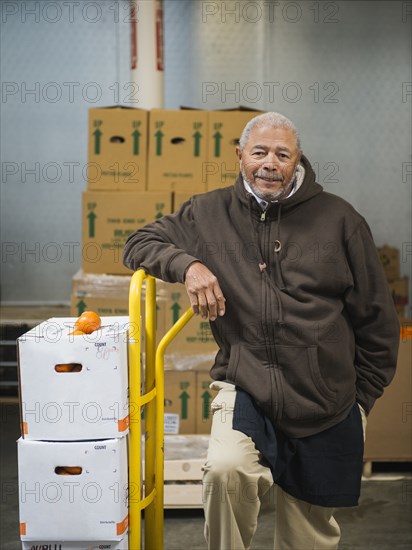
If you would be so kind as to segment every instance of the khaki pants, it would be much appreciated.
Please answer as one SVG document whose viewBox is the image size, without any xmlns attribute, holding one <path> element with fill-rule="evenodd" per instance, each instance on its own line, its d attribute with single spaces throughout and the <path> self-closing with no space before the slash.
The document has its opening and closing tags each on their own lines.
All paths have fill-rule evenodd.
<svg viewBox="0 0 412 550">
<path fill-rule="evenodd" d="M 233 412 L 236 394 L 234 385 L 223 382 L 214 382 L 210 388 L 220 391 L 212 403 L 213 419 L 209 447 L 204 467 L 203 490 L 203 498 L 205 513 L 205 536 L 209 550 L 248 550 L 257 527 L 257 521 L 262 497 L 274 488 L 273 478 L 270 469 L 259 462 L 260 455 L 251 439 L 241 432 L 232 429 Z M 340 529 L 333 515 L 335 509 L 312 505 L 289 495 L 276 486 L 275 509 L 275 531 L 274 550 L 337 550 L 340 537 Z"/>
</svg>

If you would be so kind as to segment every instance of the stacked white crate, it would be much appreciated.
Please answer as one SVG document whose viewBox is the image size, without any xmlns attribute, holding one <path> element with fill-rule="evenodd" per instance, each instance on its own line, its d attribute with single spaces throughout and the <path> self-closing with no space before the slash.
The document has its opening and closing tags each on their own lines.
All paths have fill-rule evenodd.
<svg viewBox="0 0 412 550">
<path fill-rule="evenodd" d="M 33 329 L 18 339 L 20 396 L 22 436 L 18 441 L 20 524 L 20 535 L 24 550 L 53 546 L 61 550 L 104 548 L 115 550 L 127 550 L 128 502 L 127 436 L 129 423 L 127 346 L 129 317 L 102 317 L 102 328 L 89 335 L 72 335 L 75 318 L 52 318 Z"/>
</svg>

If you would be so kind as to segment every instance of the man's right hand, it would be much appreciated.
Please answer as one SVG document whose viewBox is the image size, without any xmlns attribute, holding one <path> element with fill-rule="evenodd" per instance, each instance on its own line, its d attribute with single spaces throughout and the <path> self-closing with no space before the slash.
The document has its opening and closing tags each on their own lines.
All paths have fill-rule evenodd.
<svg viewBox="0 0 412 550">
<path fill-rule="evenodd" d="M 219 285 L 217 279 L 209 269 L 200 262 L 194 262 L 187 268 L 185 276 L 185 284 L 192 308 L 193 312 L 201 315 L 205 320 L 209 316 L 210 321 L 214 321 L 218 316 L 223 316 L 225 312 L 225 299 Z"/>
</svg>

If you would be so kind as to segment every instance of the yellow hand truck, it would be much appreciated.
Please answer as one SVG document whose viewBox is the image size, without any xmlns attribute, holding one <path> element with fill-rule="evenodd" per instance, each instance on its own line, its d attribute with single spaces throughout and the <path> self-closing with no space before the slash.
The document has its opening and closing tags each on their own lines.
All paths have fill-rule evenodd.
<svg viewBox="0 0 412 550">
<path fill-rule="evenodd" d="M 166 348 L 177 334 L 189 321 L 194 314 L 190 307 L 163 337 L 156 349 L 156 279 L 139 269 L 132 277 L 129 293 L 129 314 L 130 322 L 128 347 L 129 351 L 129 390 L 130 416 L 129 451 L 129 550 L 141 550 L 141 537 L 142 529 L 141 514 L 144 509 L 144 550 L 163 550 L 164 541 L 163 525 L 164 445 L 164 356 Z M 141 416 L 143 407 L 145 407 L 144 484 L 142 482 L 142 451 Z M 145 320 L 142 324 L 142 301 L 144 305 Z M 141 389 L 143 371 L 144 373 L 144 393 Z M 143 296 L 143 284 L 145 284 L 145 292 Z M 144 353 L 144 370 L 142 363 Z"/>
</svg>

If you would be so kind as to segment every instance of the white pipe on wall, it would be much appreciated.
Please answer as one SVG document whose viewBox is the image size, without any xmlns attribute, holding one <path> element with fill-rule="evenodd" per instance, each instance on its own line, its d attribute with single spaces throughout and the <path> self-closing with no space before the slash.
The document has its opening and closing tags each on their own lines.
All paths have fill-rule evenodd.
<svg viewBox="0 0 412 550">
<path fill-rule="evenodd" d="M 131 0 L 131 59 L 131 79 L 137 86 L 138 107 L 144 109 L 163 108 L 164 103 L 163 48 L 163 0 Z"/>
</svg>

